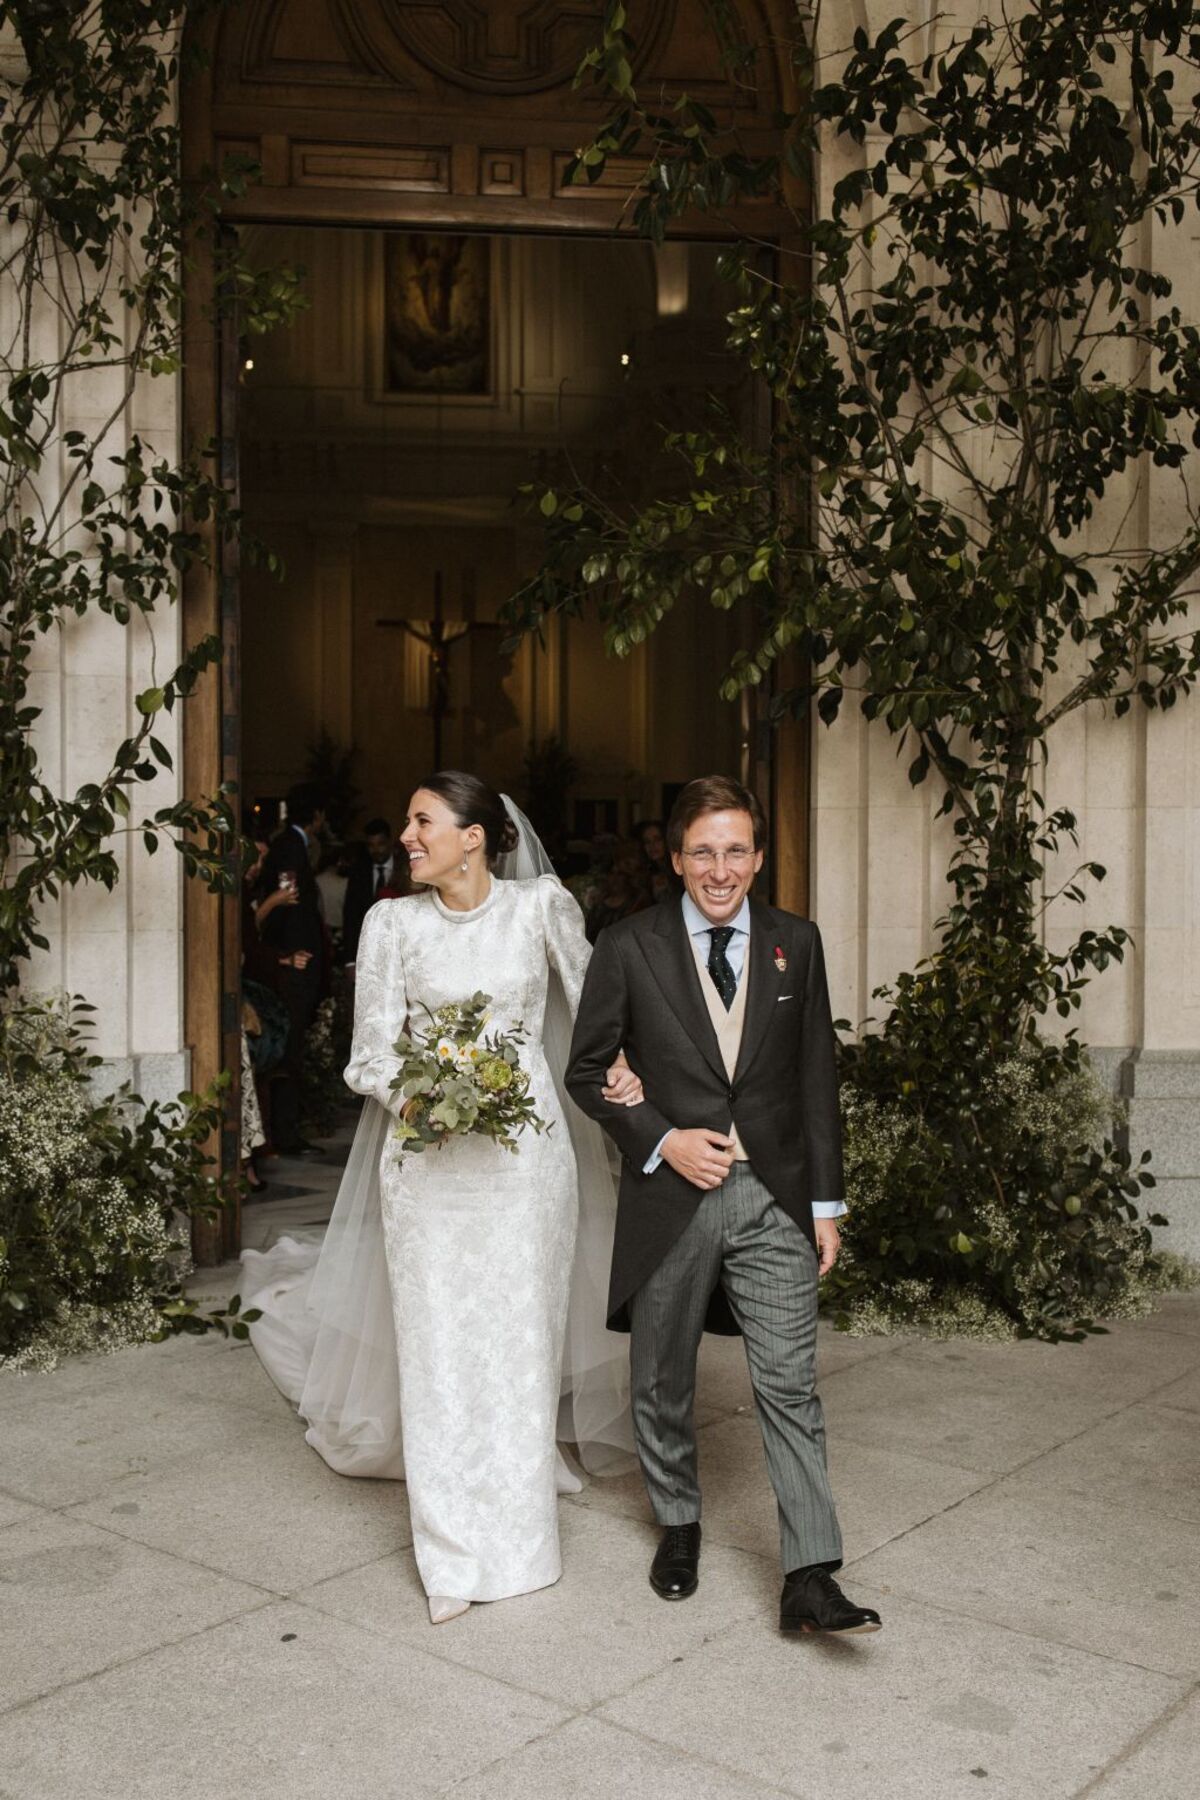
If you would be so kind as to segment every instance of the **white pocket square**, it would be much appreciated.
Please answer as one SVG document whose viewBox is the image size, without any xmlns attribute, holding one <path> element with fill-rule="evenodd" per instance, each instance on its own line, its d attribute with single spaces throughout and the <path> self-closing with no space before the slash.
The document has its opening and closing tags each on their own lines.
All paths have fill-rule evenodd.
<svg viewBox="0 0 1200 1800">
<path fill-rule="evenodd" d="M 781 995 L 777 997 L 777 1003 L 782 1003 L 793 1000 L 795 996 L 791 994 L 786 995 Z"/>
</svg>

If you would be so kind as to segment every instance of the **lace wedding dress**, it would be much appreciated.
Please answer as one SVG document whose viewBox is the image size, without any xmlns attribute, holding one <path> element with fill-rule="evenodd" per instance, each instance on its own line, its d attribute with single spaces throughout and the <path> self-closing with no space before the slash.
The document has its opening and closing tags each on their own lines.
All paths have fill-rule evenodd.
<svg viewBox="0 0 1200 1800">
<path fill-rule="evenodd" d="M 613 1188 L 599 1134 L 562 1098 L 546 1054 L 545 1028 L 560 1039 L 576 1007 L 589 954 L 578 905 L 555 876 L 493 881 L 484 903 L 468 913 L 449 910 L 435 892 L 376 904 L 366 916 L 357 963 L 354 1038 L 345 1080 L 369 1099 L 323 1247 L 284 1239 L 266 1254 L 245 1253 L 244 1305 L 264 1309 L 251 1337 L 270 1373 L 308 1421 L 307 1440 L 340 1472 L 407 1479 L 416 1562 L 427 1594 L 488 1601 L 551 1585 L 561 1573 L 556 1511 L 556 1433 L 582 1445 L 590 1467 L 630 1445 L 624 1344 L 603 1331 L 605 1266 L 611 1245 Z M 462 1137 L 403 1160 L 390 1129 L 398 1103 L 389 1086 L 399 1064 L 392 1045 L 407 1022 L 420 1029 L 423 1010 L 468 998 L 478 990 L 491 995 L 490 1015 L 499 1029 L 522 1023 L 529 1036 L 523 1053 L 538 1114 L 554 1123 L 547 1134 L 522 1133 L 515 1156 L 482 1137 Z M 576 1257 L 578 1170 L 584 1176 L 583 1253 Z"/>
</svg>

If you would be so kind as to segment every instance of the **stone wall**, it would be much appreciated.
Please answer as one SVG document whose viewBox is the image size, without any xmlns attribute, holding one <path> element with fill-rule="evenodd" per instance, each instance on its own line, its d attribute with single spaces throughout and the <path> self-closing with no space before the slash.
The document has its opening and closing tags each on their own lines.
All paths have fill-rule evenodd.
<svg viewBox="0 0 1200 1800">
<path fill-rule="evenodd" d="M 1097 706 L 1079 709 L 1054 730 L 1044 792 L 1051 806 L 1070 806 L 1079 820 L 1080 846 L 1046 877 L 1049 892 L 1082 860 L 1096 860 L 1108 870 L 1080 907 L 1062 899 L 1047 906 L 1047 940 L 1062 947 L 1087 926 L 1123 925 L 1135 941 L 1125 960 L 1091 982 L 1078 1021 L 1082 1035 L 1129 1104 L 1131 1144 L 1153 1149 L 1161 1190 L 1153 1197 L 1172 1221 L 1165 1237 L 1173 1246 L 1200 1256 L 1200 700 L 1194 696 L 1167 713 L 1137 708 L 1120 720 Z M 857 1025 L 873 1013 L 872 991 L 925 953 L 948 894 L 944 875 L 951 832 L 932 815 L 940 797 L 931 783 L 911 789 L 894 738 L 865 724 L 851 708 L 830 728 L 815 726 L 812 831 L 814 867 L 813 906 L 826 940 L 835 1013 Z M 1186 495 L 1172 472 L 1139 470 L 1111 489 L 1089 532 L 1097 548 L 1123 526 L 1129 544 L 1174 541 L 1186 526 Z M 1149 262 L 1172 276 L 1185 299 L 1195 289 L 1191 233 L 1157 228 L 1144 247 Z M 834 185 L 855 161 L 873 157 L 844 140 L 826 147 L 818 169 L 819 204 L 828 205 Z M 970 19 L 969 7 L 931 26 L 927 7 L 913 6 L 914 23 L 926 22 L 926 49 L 933 50 Z M 848 8 L 854 20 L 878 29 L 898 11 L 888 0 Z M 835 32 L 839 45 L 849 36 L 850 23 L 842 12 Z M 882 268 L 887 244 L 880 234 L 872 274 Z M 1060 689 L 1070 677 L 1069 663 L 1059 678 Z"/>
<path fill-rule="evenodd" d="M 44 908 L 42 924 L 51 949 L 33 954 L 25 985 L 32 992 L 60 990 L 84 996 L 96 1009 L 94 1048 L 109 1064 L 104 1080 L 132 1079 L 147 1098 L 174 1094 L 187 1084 L 189 1062 L 182 1035 L 182 876 L 179 856 L 167 845 L 150 857 L 133 831 L 114 842 L 122 877 L 111 893 L 94 884 L 80 885 Z M 35 732 L 46 781 L 53 790 L 71 792 L 106 773 L 117 745 L 138 727 L 135 696 L 175 666 L 181 650 L 178 611 L 166 606 L 156 615 L 123 628 L 106 615 L 67 619 L 59 631 L 41 637 L 33 656 L 30 702 L 43 710 Z M 160 454 L 174 463 L 179 456 L 179 388 L 173 377 L 139 377 L 130 406 L 104 439 L 96 470 L 103 480 L 107 456 L 124 452 L 134 434 L 140 436 L 150 457 Z M 96 435 L 119 409 L 127 371 L 112 367 L 90 369 L 67 380 L 60 429 Z M 178 797 L 177 776 L 164 770 L 132 794 L 134 821 Z M 42 503 L 52 508 L 71 465 L 61 440 L 38 477 Z M 60 318 L 48 309 L 36 322 L 31 360 L 58 361 Z M 154 731 L 179 764 L 181 720 L 178 712 L 160 714 Z M 14 298 L 10 284 L 0 284 L 0 334 L 11 343 Z M 125 313 L 118 298 L 112 312 L 118 321 Z"/>
</svg>

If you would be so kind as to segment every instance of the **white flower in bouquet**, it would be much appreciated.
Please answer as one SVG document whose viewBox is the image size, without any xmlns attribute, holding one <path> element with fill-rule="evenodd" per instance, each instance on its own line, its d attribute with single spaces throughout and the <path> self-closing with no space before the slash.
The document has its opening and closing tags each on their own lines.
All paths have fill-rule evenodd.
<svg viewBox="0 0 1200 1800">
<path fill-rule="evenodd" d="M 394 1047 L 401 1066 L 390 1087 L 401 1097 L 400 1116 L 394 1135 L 401 1145 L 400 1154 L 422 1152 L 430 1146 L 441 1147 L 450 1137 L 474 1134 L 490 1137 L 498 1146 L 516 1153 L 518 1134 L 527 1127 L 539 1133 L 552 1125 L 538 1115 L 529 1093 L 530 1079 L 519 1054 L 527 1036 L 521 1023 L 485 1037 L 490 996 L 478 992 L 468 1001 L 445 1005 L 428 1014 L 431 1029 L 425 1034 L 412 1030 L 401 1033 Z"/>
</svg>

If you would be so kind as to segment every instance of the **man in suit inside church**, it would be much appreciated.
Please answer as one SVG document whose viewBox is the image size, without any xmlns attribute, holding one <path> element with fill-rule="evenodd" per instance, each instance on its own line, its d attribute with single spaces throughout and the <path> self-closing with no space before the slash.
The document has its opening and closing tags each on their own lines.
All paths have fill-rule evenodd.
<svg viewBox="0 0 1200 1800">
<path fill-rule="evenodd" d="M 395 841 L 390 823 L 383 817 L 375 817 L 365 827 L 363 852 L 354 860 L 347 883 L 343 913 L 343 954 L 347 964 L 354 964 L 363 923 L 367 912 L 377 899 L 406 893 L 409 887 L 407 857 Z"/>
<path fill-rule="evenodd" d="M 631 1398 L 637 1449 L 653 1511 L 663 1529 L 649 1583 L 664 1600 L 683 1600 L 699 1585 L 701 1503 L 693 1413 L 698 1348 L 704 1329 L 742 1334 L 779 1518 L 784 1580 L 779 1623 L 784 1631 L 872 1632 L 880 1628 L 879 1614 L 848 1599 L 834 1577 L 842 1562 L 842 1543 L 826 1467 L 823 1413 L 814 1387 L 818 1279 L 836 1260 L 843 1185 L 835 1043 L 819 933 L 813 923 L 750 897 L 766 845 L 766 821 L 756 796 L 730 778 L 715 776 L 688 783 L 674 804 L 666 840 L 684 895 L 614 923 L 598 938 L 581 997 L 566 1080 L 574 1101 L 610 1133 L 623 1156 L 609 1303 L 609 1328 L 631 1332 Z M 640 1105 L 616 1108 L 603 1098 L 606 1071 L 621 1048 L 645 1087 Z"/>
<path fill-rule="evenodd" d="M 301 1135 L 301 1077 L 306 1036 L 319 1001 L 323 969 L 324 933 L 319 894 L 311 854 L 325 819 L 320 794 L 310 783 L 293 786 L 286 799 L 287 822 L 270 845 L 263 867 L 262 886 L 265 894 L 284 886 L 296 898 L 272 911 L 263 928 L 263 940 L 278 953 L 277 987 L 289 1016 L 289 1032 L 282 1062 L 272 1085 L 272 1138 L 280 1155 L 310 1155 L 315 1150 Z"/>
</svg>

